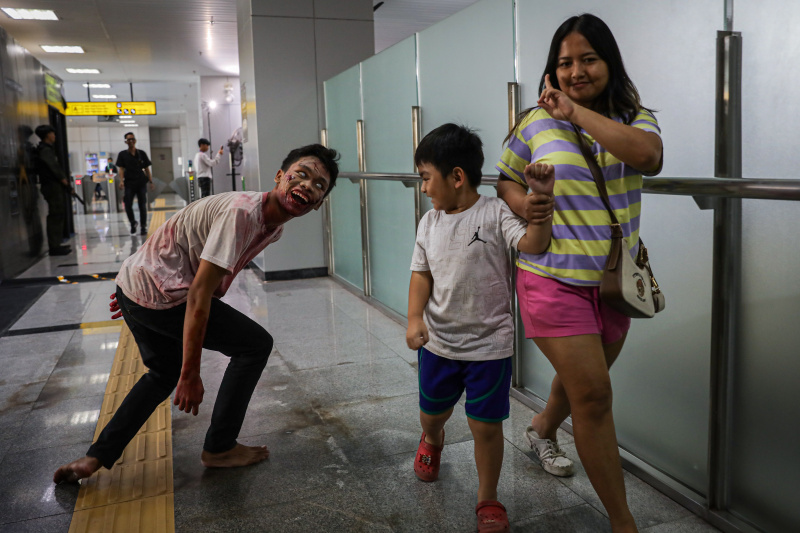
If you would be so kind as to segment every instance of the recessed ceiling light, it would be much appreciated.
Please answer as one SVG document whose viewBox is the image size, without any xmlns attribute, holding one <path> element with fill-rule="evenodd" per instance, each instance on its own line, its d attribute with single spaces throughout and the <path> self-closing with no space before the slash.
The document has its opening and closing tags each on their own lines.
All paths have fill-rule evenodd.
<svg viewBox="0 0 800 533">
<path fill-rule="evenodd" d="M 83 86 L 85 88 L 111 88 L 111 85 L 107 84 L 94 84 L 84 83 Z"/>
<path fill-rule="evenodd" d="M 0 8 L 8 16 L 13 19 L 18 20 L 22 19 L 25 20 L 59 20 L 54 11 L 50 10 L 30 9 L 8 8 Z"/>
<path fill-rule="evenodd" d="M 93 94 L 92 96 L 93 98 L 106 99 L 116 99 L 117 97 L 117 95 L 109 95 L 97 94 Z"/>
<path fill-rule="evenodd" d="M 52 53 L 70 53 L 81 54 L 85 53 L 83 48 L 80 46 L 66 46 L 44 45 L 39 45 L 45 52 Z"/>
<path fill-rule="evenodd" d="M 98 74 L 101 72 L 97 69 L 89 68 L 66 68 L 66 71 L 71 74 Z"/>
</svg>

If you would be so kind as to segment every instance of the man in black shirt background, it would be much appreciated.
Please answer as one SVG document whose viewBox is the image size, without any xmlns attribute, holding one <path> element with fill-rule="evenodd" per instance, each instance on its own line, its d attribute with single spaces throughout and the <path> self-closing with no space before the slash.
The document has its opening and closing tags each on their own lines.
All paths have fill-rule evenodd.
<svg viewBox="0 0 800 533">
<path fill-rule="evenodd" d="M 150 170 L 151 162 L 144 151 L 136 149 L 136 139 L 134 133 L 130 132 L 124 136 L 128 149 L 120 152 L 116 162 L 119 172 L 118 180 L 120 189 L 124 188 L 124 201 L 126 213 L 131 226 L 131 234 L 136 235 L 137 225 L 132 206 L 134 195 L 137 199 L 140 213 L 139 222 L 141 229 L 141 235 L 147 235 L 147 185 L 153 183 Z"/>
<path fill-rule="evenodd" d="M 49 125 L 41 125 L 36 128 L 35 133 L 41 140 L 36 153 L 36 167 L 39 175 L 41 192 L 48 204 L 47 227 L 47 236 L 50 256 L 69 254 L 72 249 L 68 246 L 61 246 L 67 214 L 67 195 L 71 189 L 68 177 L 62 168 L 57 158 L 55 147 L 56 134 L 54 128 Z"/>
</svg>

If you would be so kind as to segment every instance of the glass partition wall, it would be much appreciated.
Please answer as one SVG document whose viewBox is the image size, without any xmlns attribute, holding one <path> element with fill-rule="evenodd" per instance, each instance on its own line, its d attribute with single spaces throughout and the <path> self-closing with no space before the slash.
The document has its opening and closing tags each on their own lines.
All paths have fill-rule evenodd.
<svg viewBox="0 0 800 533">
<path fill-rule="evenodd" d="M 800 531 L 800 510 L 792 504 L 794 480 L 800 478 L 800 456 L 795 452 L 798 433 L 792 421 L 800 415 L 791 385 L 800 374 L 795 355 L 800 344 L 800 329 L 793 327 L 800 300 L 797 247 L 790 229 L 800 218 L 798 203 L 746 199 L 742 204 L 742 307 L 735 310 L 740 327 L 731 370 L 724 378 L 730 391 L 730 423 L 724 440 L 730 457 L 722 472 L 714 472 L 713 459 L 718 449 L 710 429 L 721 415 L 714 408 L 713 342 L 715 257 L 715 212 L 713 203 L 680 196 L 645 194 L 642 201 L 642 236 L 647 244 L 655 273 L 668 298 L 667 309 L 652 320 L 635 321 L 612 375 L 615 394 L 614 410 L 619 442 L 628 467 L 725 531 Z M 367 173 L 414 173 L 412 106 L 419 106 L 422 135 L 448 121 L 475 127 L 484 142 L 484 175 L 496 175 L 494 169 L 509 122 L 508 83 L 518 84 L 521 109 L 536 105 L 540 77 L 553 32 L 570 15 L 592 11 L 608 23 L 620 46 L 628 73 L 639 89 L 644 105 L 655 111 L 664 136 L 664 166 L 660 177 L 710 177 L 714 174 L 717 30 L 730 29 L 732 0 L 664 0 L 659 2 L 567 0 L 556 5 L 537 0 L 483 0 L 325 82 L 328 143 L 342 153 L 342 172 L 358 170 L 356 120 L 364 120 L 364 166 Z M 343 178 L 331 196 L 333 275 L 364 291 L 363 278 L 370 280 L 365 294 L 396 314 L 406 315 L 410 257 L 414 241 L 416 216 L 430 208 L 426 198 L 417 206 L 412 182 L 365 180 L 365 208 L 368 276 L 362 270 L 360 186 Z M 800 8 L 776 1 L 738 0 L 736 26 L 741 26 L 743 47 L 743 160 L 744 178 L 793 178 L 792 148 L 788 122 L 766 121 L 763 100 L 776 103 L 782 115 L 797 116 L 798 106 L 785 90 L 799 76 L 787 63 L 800 45 L 800 37 L 780 29 L 788 19 L 800 21 Z M 518 326 L 515 396 L 535 406 L 545 403 L 554 373 L 549 363 Z M 481 194 L 495 195 L 493 188 L 483 185 Z M 723 261 L 741 261 L 735 254 Z"/>
<path fill-rule="evenodd" d="M 793 392 L 800 377 L 800 329 L 797 325 L 800 305 L 800 248 L 795 228 L 800 227 L 800 210 L 795 202 L 744 200 L 742 204 L 742 313 L 739 319 L 740 329 L 738 359 L 732 370 L 734 377 L 731 431 L 734 435 L 730 451 L 731 485 L 730 491 L 732 511 L 769 531 L 800 531 L 800 509 L 795 491 L 800 474 L 800 429 L 795 421 L 800 420 L 800 403 Z M 794 88 L 800 83 L 800 71 L 791 65 L 800 53 L 800 35 L 791 29 L 800 24 L 800 3 L 777 0 L 736 0 L 734 28 L 742 32 L 742 171 L 746 178 L 798 179 L 796 142 L 791 134 L 790 121 L 800 115 Z M 770 120 L 761 111 L 764 101 L 770 101 L 785 119 Z"/>
<path fill-rule="evenodd" d="M 362 244 L 360 198 L 359 185 L 346 179 L 338 179 L 336 186 L 330 197 L 329 204 L 331 226 L 332 270 L 334 275 L 359 289 L 364 290 L 364 273 L 362 257 Z M 340 152 L 339 172 L 359 172 L 358 161 L 356 127 L 357 121 L 362 119 L 361 76 L 361 66 L 357 65 L 324 82 L 328 144 Z"/>
<path fill-rule="evenodd" d="M 362 83 L 364 115 L 366 171 L 414 173 L 412 108 L 418 105 L 416 67 L 416 36 L 412 36 L 362 63 Z M 398 182 L 370 181 L 367 185 L 371 293 L 374 298 L 398 314 L 405 316 L 407 312 L 408 289 L 410 258 L 415 244 L 415 189 Z"/>
</svg>

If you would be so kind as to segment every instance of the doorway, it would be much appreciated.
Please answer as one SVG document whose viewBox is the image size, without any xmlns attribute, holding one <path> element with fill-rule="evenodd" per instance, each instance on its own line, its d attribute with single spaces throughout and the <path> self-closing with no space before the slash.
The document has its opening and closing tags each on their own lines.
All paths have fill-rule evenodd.
<svg viewBox="0 0 800 533">
<path fill-rule="evenodd" d="M 168 185 L 174 180 L 173 160 L 171 147 L 151 147 L 152 155 L 152 171 L 153 177 L 158 179 Z"/>
</svg>

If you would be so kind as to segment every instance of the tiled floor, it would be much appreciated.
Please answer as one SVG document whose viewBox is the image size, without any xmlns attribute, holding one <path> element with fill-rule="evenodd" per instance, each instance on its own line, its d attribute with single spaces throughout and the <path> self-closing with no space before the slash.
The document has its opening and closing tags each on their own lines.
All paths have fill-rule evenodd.
<svg viewBox="0 0 800 533">
<path fill-rule="evenodd" d="M 205 470 L 199 463 L 200 448 L 226 359 L 217 353 L 205 351 L 202 371 L 207 394 L 198 416 L 192 417 L 173 409 L 175 521 L 177 531 L 355 532 L 360 531 L 473 531 L 477 478 L 470 432 L 461 405 L 448 424 L 440 481 L 430 484 L 417 481 L 411 467 L 419 436 L 415 354 L 404 347 L 404 328 L 330 279 L 264 283 L 251 271 L 242 272 L 225 300 L 261 323 L 275 337 L 275 348 L 254 395 L 240 438 L 246 444 L 266 444 L 271 450 L 270 460 L 252 467 L 229 470 Z M 105 329 L 23 334 L 25 329 L 109 320 L 107 305 L 113 281 L 53 285 L 10 330 L 14 335 L 0 338 L 0 497 L 0 531 L 68 531 L 79 487 L 52 485 L 52 473 L 58 465 L 84 454 L 91 441 L 119 333 Z M 511 417 L 503 424 L 507 440 L 499 493 L 512 521 L 512 531 L 563 532 L 610 531 L 601 506 L 581 467 L 574 478 L 558 479 L 545 474 L 533 460 L 521 434 L 533 413 L 513 399 Z M 112 272 L 142 241 L 128 235 L 124 215 L 95 214 L 77 217 L 76 254 L 45 259 L 23 274 L 27 278 Z M 705 532 L 716 530 L 627 472 L 628 497 L 640 530 L 653 533 Z M 567 454 L 578 461 L 570 435 L 561 433 Z"/>
</svg>

